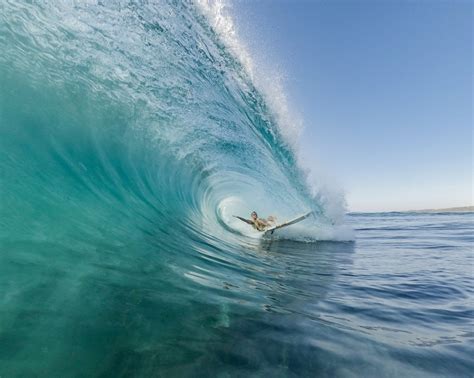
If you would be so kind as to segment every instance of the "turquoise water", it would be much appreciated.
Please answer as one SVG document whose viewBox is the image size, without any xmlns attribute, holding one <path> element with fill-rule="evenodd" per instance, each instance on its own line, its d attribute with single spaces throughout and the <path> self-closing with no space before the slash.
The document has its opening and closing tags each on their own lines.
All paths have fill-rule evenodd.
<svg viewBox="0 0 474 378">
<path fill-rule="evenodd" d="M 292 137 L 296 133 L 277 109 L 269 88 L 255 80 L 238 46 L 206 9 L 188 2 L 5 2 L 0 3 L 0 362 L 0 377 L 181 376 L 470 376 L 472 367 L 472 215 L 385 214 L 341 216 L 344 209 L 336 194 L 307 186 L 304 172 L 298 166 Z M 248 214 L 253 209 L 285 219 L 312 208 L 315 216 L 266 240 L 231 216 Z"/>
</svg>

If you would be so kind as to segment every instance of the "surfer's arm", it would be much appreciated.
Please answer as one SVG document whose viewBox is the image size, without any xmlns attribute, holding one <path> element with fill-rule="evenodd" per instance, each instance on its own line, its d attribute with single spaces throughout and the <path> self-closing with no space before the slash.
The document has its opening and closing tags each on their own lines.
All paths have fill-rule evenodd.
<svg viewBox="0 0 474 378">
<path fill-rule="evenodd" d="M 237 216 L 234 215 L 234 217 L 248 224 L 253 225 L 253 221 Z"/>
</svg>

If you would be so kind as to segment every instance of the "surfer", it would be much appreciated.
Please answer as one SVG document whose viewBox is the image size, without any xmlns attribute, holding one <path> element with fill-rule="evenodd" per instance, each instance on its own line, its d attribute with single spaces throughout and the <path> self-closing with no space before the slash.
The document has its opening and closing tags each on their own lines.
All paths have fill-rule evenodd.
<svg viewBox="0 0 474 378">
<path fill-rule="evenodd" d="M 266 219 L 259 218 L 256 212 L 254 210 L 251 214 L 251 219 L 247 219 L 240 217 L 237 216 L 235 217 L 253 226 L 256 230 L 261 231 L 265 231 L 266 228 L 274 225 L 276 220 L 275 216 L 270 216 Z"/>
<path fill-rule="evenodd" d="M 302 221 L 309 217 L 309 216 L 314 214 L 312 210 L 308 212 L 295 218 L 280 224 L 276 225 L 276 217 L 270 216 L 266 219 L 260 219 L 257 214 L 254 210 L 251 214 L 251 219 L 246 219 L 239 216 L 233 216 L 248 224 L 253 226 L 257 230 L 263 232 L 272 234 L 276 229 L 280 229 L 297 223 Z"/>
</svg>

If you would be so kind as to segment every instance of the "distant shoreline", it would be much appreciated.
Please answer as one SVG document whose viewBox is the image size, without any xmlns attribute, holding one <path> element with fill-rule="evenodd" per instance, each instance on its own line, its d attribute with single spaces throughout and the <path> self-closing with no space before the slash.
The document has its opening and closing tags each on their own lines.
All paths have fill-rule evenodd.
<svg viewBox="0 0 474 378">
<path fill-rule="evenodd" d="M 438 213 L 449 212 L 474 212 L 474 206 L 466 206 L 462 207 L 456 207 L 437 209 L 431 209 L 415 210 L 403 211 L 406 212 L 434 212 Z"/>
<path fill-rule="evenodd" d="M 474 212 L 474 206 L 466 206 L 462 207 L 455 207 L 436 209 L 432 209 L 410 210 L 388 211 L 352 211 L 347 214 L 354 214 L 375 213 L 373 214 L 382 213 L 461 213 Z"/>
</svg>

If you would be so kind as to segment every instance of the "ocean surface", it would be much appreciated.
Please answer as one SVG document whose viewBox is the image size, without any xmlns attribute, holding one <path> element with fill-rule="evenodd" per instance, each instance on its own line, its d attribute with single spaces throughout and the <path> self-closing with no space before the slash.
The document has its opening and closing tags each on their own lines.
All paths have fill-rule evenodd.
<svg viewBox="0 0 474 378">
<path fill-rule="evenodd" d="M 236 34 L 232 19 L 220 2 L 154 1 L 2 1 L 0 10 L 0 377 L 322 377 L 470 377 L 474 372 L 473 291 L 473 213 L 422 214 L 413 213 L 345 214 L 343 197 L 319 181 L 310 183 L 298 160 L 298 126 L 277 80 L 267 79 Z M 284 220 L 312 209 L 313 217 L 265 238 L 231 215 L 248 216 L 252 210 Z"/>
</svg>

